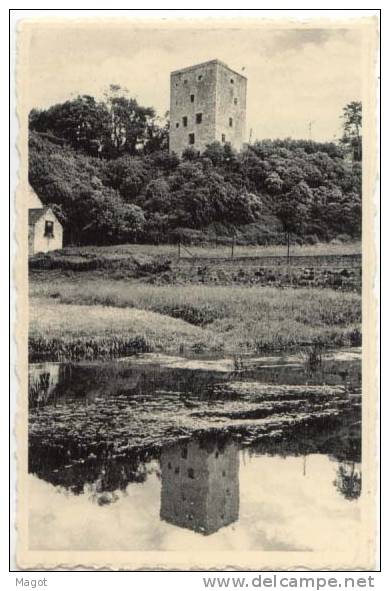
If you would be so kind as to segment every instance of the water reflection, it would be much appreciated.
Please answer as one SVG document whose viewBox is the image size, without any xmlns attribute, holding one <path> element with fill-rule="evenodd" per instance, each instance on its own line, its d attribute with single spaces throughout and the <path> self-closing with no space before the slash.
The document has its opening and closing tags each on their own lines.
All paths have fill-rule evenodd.
<svg viewBox="0 0 390 591">
<path fill-rule="evenodd" d="M 225 363 L 207 362 L 203 369 L 194 369 L 196 363 L 180 359 L 160 366 L 149 359 L 135 359 L 104 363 L 59 364 L 43 363 L 30 366 L 29 399 L 29 472 L 33 474 L 31 516 L 33 547 L 66 547 L 66 535 L 73 549 L 75 536 L 80 539 L 80 548 L 97 548 L 97 536 L 93 532 L 100 531 L 99 545 L 107 535 L 107 548 L 180 549 L 181 535 L 203 550 L 212 539 L 219 548 L 240 547 L 245 542 L 247 548 L 289 549 L 321 547 L 323 535 L 314 539 L 314 528 L 305 539 L 302 530 L 308 519 L 340 538 L 341 527 L 356 526 L 357 504 L 361 488 L 361 434 L 360 363 L 358 359 L 322 358 L 321 368 L 314 367 L 309 372 L 297 358 L 271 358 L 245 361 L 245 367 L 228 372 Z M 84 514 L 89 529 L 82 532 L 77 522 L 67 522 L 63 516 L 72 514 L 72 509 Z M 111 518 L 118 524 L 118 532 L 111 532 Z M 345 523 L 339 520 L 339 515 L 345 515 Z"/>
<path fill-rule="evenodd" d="M 29 366 L 29 407 L 32 408 L 46 404 L 55 391 L 59 383 L 63 381 L 67 366 L 59 363 L 37 363 Z"/>
<path fill-rule="evenodd" d="M 238 446 L 234 441 L 219 443 L 215 441 L 195 441 L 166 448 L 162 453 L 160 462 L 162 483 L 160 517 L 169 523 L 207 535 L 217 531 L 222 527 L 230 524 L 238 520 L 239 508 L 239 463 Z"/>
<path fill-rule="evenodd" d="M 131 550 L 243 550 L 286 551 L 344 549 L 360 542 L 360 507 L 354 475 L 360 474 L 360 465 L 336 462 L 326 455 L 313 453 L 306 456 L 306 472 L 303 468 L 304 456 L 274 455 L 239 448 L 235 442 L 227 440 L 221 443 L 201 439 L 170 446 L 162 451 L 160 461 L 153 459 L 142 463 L 142 482 L 132 481 L 122 488 L 114 490 L 103 469 L 95 480 L 85 484 L 81 494 L 73 494 L 34 476 L 30 480 L 29 513 L 30 549 Z M 334 484 L 341 472 L 343 476 L 341 491 Z"/>
<path fill-rule="evenodd" d="M 336 480 L 334 480 L 334 484 L 339 492 L 348 500 L 354 500 L 360 497 L 361 491 L 362 477 L 360 467 L 354 462 L 341 462 L 338 467 Z"/>
</svg>

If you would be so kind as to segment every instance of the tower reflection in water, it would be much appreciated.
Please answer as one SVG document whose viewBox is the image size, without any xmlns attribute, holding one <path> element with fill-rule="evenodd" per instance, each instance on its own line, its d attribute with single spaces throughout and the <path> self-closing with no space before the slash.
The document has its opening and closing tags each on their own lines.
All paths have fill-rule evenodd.
<svg viewBox="0 0 390 591">
<path fill-rule="evenodd" d="M 237 444 L 233 442 L 200 441 L 196 440 L 166 448 L 161 455 L 161 470 L 162 480 L 160 518 L 167 522 L 185 528 L 207 535 L 211 534 L 236 521 L 239 515 L 239 457 Z"/>
</svg>

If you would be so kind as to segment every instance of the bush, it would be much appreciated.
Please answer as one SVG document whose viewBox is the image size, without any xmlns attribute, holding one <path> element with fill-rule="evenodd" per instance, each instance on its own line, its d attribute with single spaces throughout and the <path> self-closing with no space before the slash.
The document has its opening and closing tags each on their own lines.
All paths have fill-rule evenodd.
<svg viewBox="0 0 390 591">
<path fill-rule="evenodd" d="M 319 243 L 320 242 L 318 236 L 315 234 L 311 235 L 308 235 L 306 238 L 306 243 L 309 244 L 314 245 Z"/>
<path fill-rule="evenodd" d="M 218 241 L 224 235 L 225 244 L 231 241 L 232 232 L 237 231 L 239 244 L 283 244 L 286 230 L 295 235 L 296 243 L 316 244 L 315 240 L 328 240 L 337 236 L 337 241 L 346 242 L 350 237 L 359 238 L 361 229 L 361 163 L 355 163 L 352 171 L 344 161 L 335 145 L 283 140 L 257 142 L 239 155 L 229 147 L 213 144 L 200 156 L 191 149 L 186 151 L 183 160 L 159 149 L 154 152 L 130 154 L 126 153 L 114 158 L 112 154 L 105 154 L 107 159 L 101 160 L 74 142 L 67 145 L 48 136 L 56 136 L 56 119 L 45 118 L 55 126 L 42 134 L 30 129 L 29 156 L 29 181 L 45 205 L 51 204 L 64 226 L 64 242 L 70 244 L 117 244 L 123 242 L 163 243 L 180 241 L 189 245 Z M 32 128 L 37 129 L 37 117 Z"/>
</svg>

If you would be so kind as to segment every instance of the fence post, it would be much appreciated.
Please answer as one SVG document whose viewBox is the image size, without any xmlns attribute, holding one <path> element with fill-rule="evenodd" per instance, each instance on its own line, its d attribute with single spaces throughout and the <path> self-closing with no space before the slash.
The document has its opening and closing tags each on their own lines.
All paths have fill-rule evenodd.
<svg viewBox="0 0 390 591">
<path fill-rule="evenodd" d="M 290 234 L 288 231 L 287 236 L 287 256 L 288 264 L 290 261 Z"/>
<path fill-rule="evenodd" d="M 287 256 L 288 270 L 289 280 L 290 286 L 292 282 L 291 277 L 291 269 L 290 250 L 290 234 L 288 231 L 287 236 Z"/>
<path fill-rule="evenodd" d="M 231 253 L 231 257 L 232 259 L 234 258 L 234 254 L 235 238 L 235 234 L 232 238 Z"/>
</svg>

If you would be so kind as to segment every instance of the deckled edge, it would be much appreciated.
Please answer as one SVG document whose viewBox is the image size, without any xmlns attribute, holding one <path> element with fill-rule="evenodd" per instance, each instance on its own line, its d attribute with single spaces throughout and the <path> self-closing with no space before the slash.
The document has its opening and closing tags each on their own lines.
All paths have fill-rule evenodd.
<svg viewBox="0 0 390 591">
<path fill-rule="evenodd" d="M 17 23 L 17 47 L 16 78 L 17 116 L 20 128 L 17 145 L 20 161 L 16 199 L 15 239 L 17 250 L 13 273 L 17 293 L 15 338 L 17 346 L 17 370 L 18 384 L 17 407 L 14 432 L 16 439 L 17 469 L 16 500 L 16 518 L 17 540 L 16 566 L 22 570 L 28 568 L 47 570 L 192 570 L 250 570 L 286 570 L 290 571 L 323 570 L 371 570 L 375 568 L 376 516 L 377 474 L 376 436 L 378 410 L 377 399 L 377 302 L 373 292 L 376 268 L 374 221 L 376 203 L 375 199 L 378 169 L 378 155 L 376 134 L 377 98 L 375 81 L 378 41 L 378 17 L 343 19 L 249 19 L 233 18 L 203 20 L 190 18 L 168 21 L 136 19 L 104 19 L 106 24 L 127 27 L 131 21 L 138 27 L 188 27 L 194 24 L 203 28 L 233 26 L 282 29 L 296 27 L 361 28 L 365 30 L 367 44 L 366 65 L 368 74 L 365 78 L 363 140 L 363 358 L 363 495 L 369 533 L 365 559 L 356 557 L 354 564 L 338 555 L 331 561 L 327 560 L 324 553 L 316 553 L 319 559 L 302 563 L 295 553 L 272 553 L 263 564 L 259 564 L 263 552 L 247 552 L 256 556 L 249 563 L 236 561 L 237 553 L 231 552 L 235 559 L 227 559 L 222 563 L 217 560 L 216 553 L 207 553 L 208 560 L 193 564 L 190 555 L 183 561 L 175 559 L 177 552 L 158 552 L 166 556 L 166 560 L 159 559 L 151 565 L 144 560 L 133 561 L 132 557 L 141 553 L 126 552 L 126 559 L 119 563 L 112 557 L 119 552 L 90 552 L 87 560 L 84 553 L 46 552 L 54 558 L 39 559 L 36 552 L 28 550 L 27 502 L 28 498 L 27 473 L 27 372 L 28 296 L 27 259 L 27 209 L 26 196 L 28 164 L 26 96 L 28 69 L 28 46 L 34 26 L 61 26 L 70 20 L 41 18 L 22 20 Z M 88 27 L 102 22 L 102 18 L 72 19 L 72 24 Z M 275 562 L 276 554 L 280 555 L 281 562 Z M 146 558 L 155 553 L 144 552 Z"/>
</svg>

